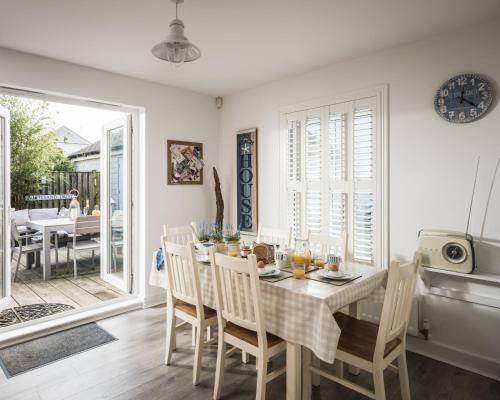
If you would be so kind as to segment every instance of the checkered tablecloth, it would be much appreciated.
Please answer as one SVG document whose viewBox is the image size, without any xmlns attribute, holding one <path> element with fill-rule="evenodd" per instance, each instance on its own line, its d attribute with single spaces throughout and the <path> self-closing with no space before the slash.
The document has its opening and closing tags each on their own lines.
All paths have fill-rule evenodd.
<svg viewBox="0 0 500 400">
<path fill-rule="evenodd" d="M 265 314 L 266 327 L 267 331 L 280 337 L 285 340 L 307 347 L 320 359 L 329 363 L 333 363 L 340 334 L 340 329 L 333 316 L 335 312 L 350 304 L 363 299 L 379 302 L 383 302 L 387 272 L 383 270 L 375 270 L 348 284 L 335 288 L 330 296 L 322 299 L 308 294 L 282 287 L 278 284 L 262 281 L 260 286 L 262 303 Z M 210 265 L 199 264 L 200 279 L 204 304 L 216 309 Z M 150 284 L 166 288 L 165 270 L 158 271 L 154 264 L 151 269 Z M 329 285 L 325 283 L 315 282 L 315 284 Z"/>
</svg>

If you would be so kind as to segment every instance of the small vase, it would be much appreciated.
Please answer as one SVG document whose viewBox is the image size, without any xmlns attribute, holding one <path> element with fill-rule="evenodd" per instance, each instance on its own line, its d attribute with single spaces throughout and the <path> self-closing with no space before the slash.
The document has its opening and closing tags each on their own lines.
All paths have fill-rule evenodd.
<svg viewBox="0 0 500 400">
<path fill-rule="evenodd" d="M 215 251 L 219 253 L 227 254 L 227 248 L 226 244 L 221 242 L 222 243 L 214 243 Z"/>
<path fill-rule="evenodd" d="M 232 241 L 234 242 L 228 242 L 227 245 L 227 252 L 230 253 L 237 253 L 239 256 L 240 250 L 240 243 L 238 242 Z"/>
</svg>

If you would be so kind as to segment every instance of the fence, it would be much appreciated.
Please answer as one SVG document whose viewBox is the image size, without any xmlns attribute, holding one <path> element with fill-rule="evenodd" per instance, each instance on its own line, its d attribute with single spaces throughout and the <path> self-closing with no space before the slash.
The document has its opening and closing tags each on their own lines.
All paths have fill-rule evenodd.
<svg viewBox="0 0 500 400">
<path fill-rule="evenodd" d="M 51 177 L 47 179 L 46 183 L 42 184 L 41 190 L 38 194 L 48 195 L 67 194 L 73 189 L 77 189 L 79 192 L 78 200 L 82 209 L 85 205 L 87 200 L 89 200 L 89 206 L 91 211 L 95 205 L 100 205 L 100 173 L 95 171 L 91 172 L 53 172 Z M 49 200 L 32 200 L 28 201 L 28 208 L 54 208 L 69 207 L 70 199 L 51 199 Z"/>
</svg>

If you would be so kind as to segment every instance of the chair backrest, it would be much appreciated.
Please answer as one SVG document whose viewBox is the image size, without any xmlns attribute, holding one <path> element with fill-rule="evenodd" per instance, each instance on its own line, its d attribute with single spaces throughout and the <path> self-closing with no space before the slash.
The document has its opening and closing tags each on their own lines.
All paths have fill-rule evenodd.
<svg viewBox="0 0 500 400">
<path fill-rule="evenodd" d="M 190 225 L 186 226 L 178 227 L 167 227 L 165 224 L 163 227 L 163 234 L 167 239 L 168 243 L 169 242 L 185 245 L 190 242 L 197 242 L 197 239 L 192 227 Z"/>
<path fill-rule="evenodd" d="M 340 237 L 335 237 L 326 235 L 316 234 L 309 232 L 308 238 L 309 242 L 310 249 L 313 253 L 318 252 L 323 255 L 332 253 L 336 255 L 341 257 L 344 262 L 347 257 L 347 236 L 344 232 Z"/>
<path fill-rule="evenodd" d="M 256 264 L 257 263 L 255 255 L 251 254 L 247 259 L 242 259 L 228 256 L 220 253 L 215 253 L 212 248 L 210 251 L 212 274 L 214 284 L 217 306 L 219 322 L 219 326 L 225 326 L 226 320 L 239 326 L 256 332 L 258 337 L 259 345 L 267 346 L 267 341 L 265 324 L 263 311 L 260 300 L 260 292 L 259 279 Z"/>
<path fill-rule="evenodd" d="M 18 242 L 20 241 L 21 237 L 21 235 L 18 229 L 16 222 L 14 218 L 11 218 L 11 233 L 12 239 Z"/>
<path fill-rule="evenodd" d="M 74 232 L 76 240 L 76 235 L 86 235 L 100 233 L 101 226 L 100 221 L 100 216 L 80 216 L 75 219 Z"/>
<path fill-rule="evenodd" d="M 404 342 L 409 321 L 415 289 L 418 269 L 421 263 L 421 254 L 416 251 L 413 261 L 401 266 L 399 261 L 392 261 L 389 268 L 387 286 L 382 311 L 375 352 L 375 357 L 383 358 L 386 344 L 392 340 L 398 338 Z"/>
<path fill-rule="evenodd" d="M 282 246 L 290 248 L 291 246 L 291 228 L 285 229 L 277 229 L 264 227 L 259 223 L 258 227 L 257 238 L 257 243 L 278 244 Z"/>
<path fill-rule="evenodd" d="M 162 236 L 162 240 L 167 276 L 169 303 L 173 305 L 176 299 L 180 300 L 197 307 L 197 314 L 200 318 L 204 319 L 204 314 L 200 283 L 198 267 L 196 260 L 194 244 L 191 240 L 186 245 L 170 242 L 167 236 Z"/>
</svg>

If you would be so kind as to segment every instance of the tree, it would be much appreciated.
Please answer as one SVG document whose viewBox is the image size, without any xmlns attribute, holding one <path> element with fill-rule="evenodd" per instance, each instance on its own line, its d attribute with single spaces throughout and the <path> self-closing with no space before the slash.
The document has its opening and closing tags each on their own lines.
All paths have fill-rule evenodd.
<svg viewBox="0 0 500 400">
<path fill-rule="evenodd" d="M 0 96 L 0 105 L 10 110 L 10 143 L 11 195 L 11 206 L 15 208 L 26 208 L 25 196 L 39 193 L 41 186 L 41 178 L 46 177 L 50 179 L 53 171 L 74 171 L 73 165 L 56 145 L 56 135 L 52 126 L 53 120 L 49 112 L 47 102 L 37 102 L 11 96 Z"/>
</svg>

